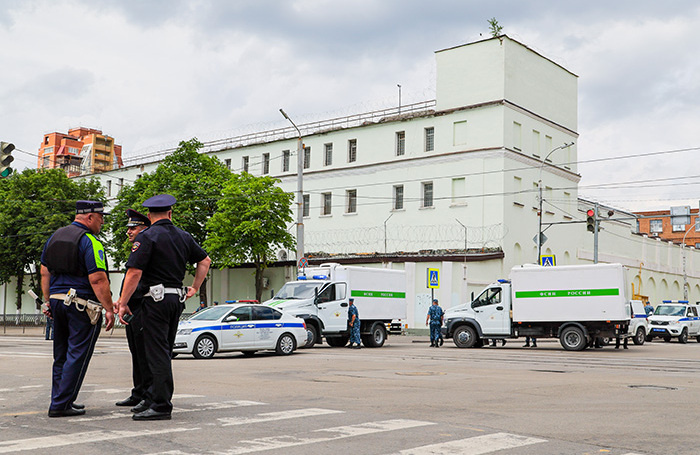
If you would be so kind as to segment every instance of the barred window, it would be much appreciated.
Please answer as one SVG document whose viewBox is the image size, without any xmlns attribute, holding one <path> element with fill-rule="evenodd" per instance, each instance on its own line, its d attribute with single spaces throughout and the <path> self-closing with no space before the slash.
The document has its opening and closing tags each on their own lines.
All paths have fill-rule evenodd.
<svg viewBox="0 0 700 455">
<path fill-rule="evenodd" d="M 311 148 L 310 146 L 308 147 L 304 147 L 304 151 L 303 168 L 306 169 L 310 168 L 311 154 Z"/>
<path fill-rule="evenodd" d="M 304 217 L 308 217 L 310 213 L 310 195 L 306 194 L 302 196 L 303 202 L 302 210 L 302 214 Z"/>
<path fill-rule="evenodd" d="M 423 192 L 422 201 L 422 207 L 426 208 L 433 206 L 433 182 L 424 182 L 422 185 Z"/>
<path fill-rule="evenodd" d="M 355 162 L 357 158 L 357 140 L 355 139 L 350 139 L 348 142 L 348 162 Z"/>
<path fill-rule="evenodd" d="M 393 210 L 400 210 L 404 208 L 404 187 L 405 186 L 401 185 L 394 186 L 393 203 Z"/>
<path fill-rule="evenodd" d="M 242 159 L 242 172 L 249 172 L 249 156 L 243 156 Z"/>
<path fill-rule="evenodd" d="M 324 144 L 324 166 L 328 166 L 332 165 L 332 161 L 333 145 L 332 143 L 328 143 Z"/>
<path fill-rule="evenodd" d="M 269 174 L 270 157 L 270 153 L 263 153 L 262 158 L 262 174 L 264 175 Z"/>
<path fill-rule="evenodd" d="M 430 128 L 425 128 L 425 151 L 427 152 L 434 151 L 434 127 L 428 127 Z"/>
<path fill-rule="evenodd" d="M 357 189 L 346 190 L 346 213 L 357 213 Z"/>
<path fill-rule="evenodd" d="M 401 131 L 396 133 L 396 154 L 397 156 L 401 156 L 405 154 L 405 131 Z"/>
<path fill-rule="evenodd" d="M 290 169 L 290 151 L 288 150 L 283 150 L 282 155 L 282 172 L 288 172 Z"/>
<path fill-rule="evenodd" d="M 331 214 L 332 204 L 332 193 L 322 193 L 322 215 L 329 215 Z"/>
</svg>

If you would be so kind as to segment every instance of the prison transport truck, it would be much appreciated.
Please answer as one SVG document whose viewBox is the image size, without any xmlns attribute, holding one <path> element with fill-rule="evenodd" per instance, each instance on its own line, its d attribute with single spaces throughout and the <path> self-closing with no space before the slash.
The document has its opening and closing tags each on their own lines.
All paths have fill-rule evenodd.
<svg viewBox="0 0 700 455">
<path fill-rule="evenodd" d="M 345 266 L 335 263 L 324 263 L 317 267 L 303 268 L 296 280 L 286 283 L 273 298 L 263 303 L 304 319 L 306 323 L 308 337 L 306 347 L 310 347 L 321 341 L 322 334 L 330 346 L 344 346 L 349 339 L 347 320 L 349 299 L 353 298 L 359 313 L 362 344 L 371 347 L 382 347 L 388 335 L 387 327 L 393 320 L 406 319 L 406 277 L 404 271 L 379 268 L 352 266 Z"/>
<path fill-rule="evenodd" d="M 445 337 L 451 337 L 457 347 L 481 347 L 486 339 L 507 339 L 525 336 L 540 338 L 558 338 L 564 349 L 572 351 L 584 350 L 597 337 L 613 337 L 626 333 L 631 318 L 629 300 L 626 294 L 626 276 L 622 264 L 597 264 L 565 266 L 543 267 L 536 265 L 516 266 L 511 270 L 509 280 L 499 280 L 486 288 L 471 302 L 448 309 L 445 315 L 445 324 L 442 329 Z"/>
</svg>

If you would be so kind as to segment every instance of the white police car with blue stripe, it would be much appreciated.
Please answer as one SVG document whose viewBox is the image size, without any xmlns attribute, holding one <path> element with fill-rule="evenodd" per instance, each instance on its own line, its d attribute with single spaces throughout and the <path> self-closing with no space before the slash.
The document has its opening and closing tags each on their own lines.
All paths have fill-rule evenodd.
<svg viewBox="0 0 700 455">
<path fill-rule="evenodd" d="M 675 301 L 667 300 L 657 306 L 653 314 L 649 318 L 650 329 L 646 339 L 650 341 L 655 337 L 661 338 L 668 342 L 673 338 L 677 338 L 680 343 L 686 343 L 689 337 L 695 337 L 698 342 L 700 342 L 700 313 L 697 305 L 688 302 L 684 300 L 677 300 Z"/>
<path fill-rule="evenodd" d="M 280 355 L 290 355 L 298 346 L 306 344 L 307 334 L 304 320 L 270 307 L 256 304 L 229 304 L 225 305 L 213 306 L 197 312 L 187 319 L 179 323 L 173 350 L 173 354 L 191 354 L 196 358 L 211 358 L 217 352 L 241 351 L 246 355 L 251 355 L 260 350 L 273 350 Z"/>
</svg>

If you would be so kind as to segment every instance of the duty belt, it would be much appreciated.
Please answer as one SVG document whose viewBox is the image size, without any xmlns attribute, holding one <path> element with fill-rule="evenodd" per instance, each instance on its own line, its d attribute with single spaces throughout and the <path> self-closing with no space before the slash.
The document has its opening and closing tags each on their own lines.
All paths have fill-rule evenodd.
<svg viewBox="0 0 700 455">
<path fill-rule="evenodd" d="M 178 295 L 180 303 L 186 301 L 186 296 L 187 292 L 185 288 L 164 287 L 164 285 L 160 284 L 159 285 L 151 286 L 148 291 L 143 297 L 150 297 L 156 302 L 162 301 L 165 294 L 173 294 Z"/>
<path fill-rule="evenodd" d="M 62 300 L 65 305 L 69 306 L 74 303 L 77 310 L 82 311 L 86 311 L 90 319 L 92 325 L 96 324 L 102 314 L 102 305 L 98 302 L 91 300 L 77 297 L 75 289 L 71 288 L 68 293 L 50 295 L 50 299 L 55 299 Z"/>
</svg>

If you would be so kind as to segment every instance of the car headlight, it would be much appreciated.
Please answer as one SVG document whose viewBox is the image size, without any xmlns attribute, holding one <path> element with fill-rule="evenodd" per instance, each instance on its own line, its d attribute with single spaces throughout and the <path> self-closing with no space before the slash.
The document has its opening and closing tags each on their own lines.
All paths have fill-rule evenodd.
<svg viewBox="0 0 700 455">
<path fill-rule="evenodd" d="M 181 335 L 186 336 L 184 335 L 189 335 L 192 333 L 192 329 L 190 328 L 186 328 L 184 329 L 180 329 L 177 331 L 177 335 Z"/>
</svg>

